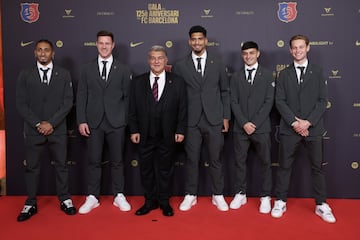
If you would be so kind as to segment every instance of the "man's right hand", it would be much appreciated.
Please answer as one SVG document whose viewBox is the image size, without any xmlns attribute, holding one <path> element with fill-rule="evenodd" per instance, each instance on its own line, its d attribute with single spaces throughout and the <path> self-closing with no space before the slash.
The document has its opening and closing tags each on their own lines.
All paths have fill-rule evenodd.
<svg viewBox="0 0 360 240">
<path fill-rule="evenodd" d="M 78 128 L 79 131 L 82 136 L 89 137 L 90 135 L 90 130 L 87 123 L 81 123 Z"/>
</svg>

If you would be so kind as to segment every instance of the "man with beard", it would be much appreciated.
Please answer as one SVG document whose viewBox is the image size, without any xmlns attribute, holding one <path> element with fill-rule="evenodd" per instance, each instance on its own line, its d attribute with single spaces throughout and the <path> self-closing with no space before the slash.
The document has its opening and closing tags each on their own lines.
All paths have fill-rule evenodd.
<svg viewBox="0 0 360 240">
<path fill-rule="evenodd" d="M 208 152 L 209 171 L 212 182 L 211 190 L 212 194 L 212 203 L 221 211 L 228 211 L 229 208 L 223 196 L 224 178 L 221 160 L 221 154 L 224 142 L 224 138 L 223 133 L 228 132 L 230 115 L 229 82 L 227 76 L 226 69 L 221 59 L 206 51 L 206 46 L 208 42 L 206 29 L 199 25 L 191 27 L 189 34 L 189 45 L 192 49 L 191 53 L 183 59 L 177 62 L 173 67 L 173 72 L 183 77 L 186 83 L 188 99 L 188 117 L 185 144 L 185 148 L 187 155 L 186 170 L 185 193 L 185 197 L 179 208 L 181 211 L 189 211 L 191 207 L 197 203 L 197 198 L 199 171 L 199 165 L 203 141 L 206 144 Z"/>
</svg>

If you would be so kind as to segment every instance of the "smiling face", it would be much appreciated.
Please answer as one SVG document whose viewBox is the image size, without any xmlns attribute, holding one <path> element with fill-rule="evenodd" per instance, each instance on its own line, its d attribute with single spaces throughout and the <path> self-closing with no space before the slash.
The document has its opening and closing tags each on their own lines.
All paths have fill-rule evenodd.
<svg viewBox="0 0 360 240">
<path fill-rule="evenodd" d="M 148 56 L 148 62 L 150 66 L 151 71 L 156 75 L 158 75 L 164 71 L 168 60 L 165 53 L 162 51 L 150 51 Z"/>
<path fill-rule="evenodd" d="M 49 43 L 45 42 L 38 42 L 35 48 L 34 53 L 34 54 L 36 58 L 39 63 L 45 66 L 49 64 L 52 60 L 54 56 L 55 53 L 53 49 Z"/>
<path fill-rule="evenodd" d="M 111 56 L 112 52 L 112 51 L 114 48 L 115 44 L 110 36 L 99 36 L 97 39 L 96 44 L 98 51 L 99 55 L 103 58 L 106 59 Z"/>
<path fill-rule="evenodd" d="M 190 38 L 189 40 L 189 44 L 192 49 L 192 50 L 195 54 L 199 56 L 203 54 L 204 53 L 206 49 L 206 45 L 208 42 L 208 40 L 204 34 L 200 32 L 194 32 L 196 33 L 192 33 Z"/>
<path fill-rule="evenodd" d="M 291 40 L 290 52 L 294 60 L 294 62 L 301 64 L 305 62 L 307 58 L 307 53 L 308 53 L 310 49 L 310 45 L 307 45 L 305 40 L 301 39 Z"/>
<path fill-rule="evenodd" d="M 260 51 L 259 51 L 255 48 L 248 48 L 250 49 L 242 50 L 242 58 L 246 65 L 250 66 L 254 66 L 252 65 L 256 64 L 257 60 L 260 55 Z"/>
</svg>

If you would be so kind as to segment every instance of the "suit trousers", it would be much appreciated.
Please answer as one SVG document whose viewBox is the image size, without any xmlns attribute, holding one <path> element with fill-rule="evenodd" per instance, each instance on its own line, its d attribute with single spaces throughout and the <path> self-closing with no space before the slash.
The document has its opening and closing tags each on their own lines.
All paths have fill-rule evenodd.
<svg viewBox="0 0 360 240">
<path fill-rule="evenodd" d="M 261 162 L 261 167 L 259 177 L 261 179 L 262 185 L 260 192 L 260 197 L 267 196 L 271 196 L 272 181 L 271 158 L 271 142 L 269 133 L 261 133 L 259 134 L 255 133 L 251 135 L 246 135 L 242 133 L 234 133 L 233 135 L 235 158 L 235 181 L 234 188 L 237 193 L 241 192 L 241 193 L 245 194 L 247 189 L 247 165 L 246 165 L 248 153 L 251 144 L 253 145 L 257 156 Z"/>
<path fill-rule="evenodd" d="M 211 190 L 213 195 L 222 195 L 224 186 L 224 177 L 221 159 L 221 154 L 224 142 L 224 137 L 222 131 L 221 132 L 223 124 L 215 125 L 211 125 L 208 121 L 204 113 L 202 113 L 199 123 L 193 127 L 187 127 L 187 133 L 185 141 L 185 149 L 187 156 L 186 169 L 186 173 L 185 194 L 197 195 L 199 176 L 199 165 L 201 157 L 202 145 L 204 142 L 207 148 L 209 160 L 209 170 L 211 181 Z"/>
<path fill-rule="evenodd" d="M 114 128 L 110 124 L 105 116 L 104 116 L 98 128 L 90 128 L 90 135 L 87 139 L 88 167 L 88 194 L 94 195 L 98 198 L 100 194 L 103 156 L 107 156 L 110 163 L 112 184 L 112 189 L 114 196 L 124 192 L 124 157 L 125 127 Z M 105 143 L 107 152 L 104 155 Z"/>
<path fill-rule="evenodd" d="M 148 137 L 146 143 L 139 145 L 140 162 L 139 162 L 141 178 L 141 182 L 144 189 L 145 204 L 150 205 L 148 206 L 158 203 L 162 206 L 168 205 L 171 192 L 171 186 L 174 169 L 174 161 L 175 163 L 174 154 L 174 146 L 166 142 L 165 139 L 156 137 L 152 138 Z"/>
<path fill-rule="evenodd" d="M 312 137 L 308 137 L 304 138 L 300 136 L 288 135 L 280 135 L 279 160 L 279 167 L 277 171 L 276 185 L 275 190 L 275 195 L 277 199 L 280 199 L 286 202 L 291 174 L 292 169 L 292 165 L 294 161 L 296 156 L 296 152 L 301 145 L 303 143 L 307 151 L 307 153 L 311 162 L 311 172 L 314 195 L 315 200 L 316 204 L 320 204 L 326 201 L 326 189 L 325 174 L 322 166 L 323 156 L 323 149 L 322 136 Z"/>
<path fill-rule="evenodd" d="M 59 201 L 63 201 L 70 198 L 70 195 L 68 191 L 68 181 L 69 177 L 68 170 L 68 166 L 66 165 L 67 151 L 67 137 L 64 133 L 64 135 L 51 135 L 47 137 L 41 136 L 25 136 L 26 156 L 25 177 L 28 197 L 25 203 L 27 205 L 36 205 L 36 198 L 39 182 L 41 162 L 42 156 L 45 149 L 48 148 L 51 158 L 54 163 L 55 170 L 56 190 Z"/>
</svg>

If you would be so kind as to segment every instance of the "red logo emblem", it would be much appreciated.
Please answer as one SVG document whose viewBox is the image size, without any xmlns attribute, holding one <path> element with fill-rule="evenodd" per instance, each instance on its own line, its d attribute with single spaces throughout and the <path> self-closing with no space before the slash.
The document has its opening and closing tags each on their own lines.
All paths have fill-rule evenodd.
<svg viewBox="0 0 360 240">
<path fill-rule="evenodd" d="M 20 15 L 23 21 L 30 23 L 36 22 L 39 18 L 39 13 L 40 15 L 39 8 L 38 10 L 39 4 L 37 3 L 21 3 L 21 8 Z"/>
</svg>

